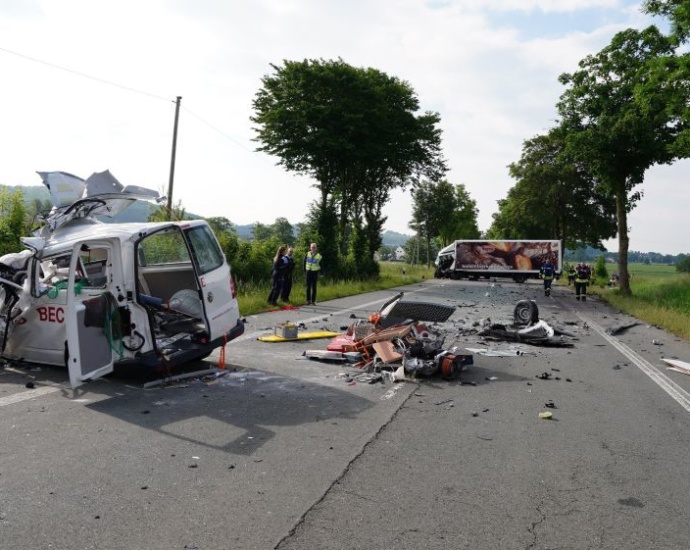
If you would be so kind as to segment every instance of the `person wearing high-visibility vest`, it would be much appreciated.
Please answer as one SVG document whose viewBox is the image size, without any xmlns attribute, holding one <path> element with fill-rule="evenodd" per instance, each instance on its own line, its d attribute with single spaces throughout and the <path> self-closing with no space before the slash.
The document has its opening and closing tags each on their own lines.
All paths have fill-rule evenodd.
<svg viewBox="0 0 690 550">
<path fill-rule="evenodd" d="M 576 300 L 586 301 L 587 286 L 590 282 L 591 276 L 591 272 L 590 267 L 583 263 L 579 263 L 576 268 L 575 288 Z"/>
<path fill-rule="evenodd" d="M 313 305 L 316 303 L 317 285 L 318 278 L 322 268 L 321 262 L 322 260 L 322 255 L 318 252 L 316 243 L 311 243 L 309 252 L 306 254 L 304 262 L 304 267 L 306 275 L 306 301 L 308 305 Z"/>
</svg>

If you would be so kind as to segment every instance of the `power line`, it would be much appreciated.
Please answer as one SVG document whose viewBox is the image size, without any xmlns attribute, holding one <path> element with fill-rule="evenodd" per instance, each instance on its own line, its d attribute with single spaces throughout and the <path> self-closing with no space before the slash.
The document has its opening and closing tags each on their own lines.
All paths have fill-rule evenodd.
<svg viewBox="0 0 690 550">
<path fill-rule="evenodd" d="M 0 51 L 46 66 L 63 71 L 85 78 L 122 89 L 131 92 L 143 95 L 168 102 L 176 103 L 175 101 L 164 97 L 104 79 L 48 62 L 17 52 L 4 48 L 0 46 Z M 257 152 L 249 148 L 239 141 L 182 105 L 183 110 L 227 139 L 251 153 Z M 265 158 L 259 157 L 266 162 Z"/>
<path fill-rule="evenodd" d="M 4 48 L 0 46 L 0 51 L 11 54 L 24 59 L 56 69 L 64 71 L 78 76 L 123 89 L 135 93 L 161 100 L 173 102 L 174 104 L 175 101 L 161 96 L 137 89 L 123 85 L 104 79 L 48 62 L 23 54 Z"/>
<path fill-rule="evenodd" d="M 254 150 L 247 148 L 244 144 L 239 141 L 218 128 L 200 116 L 191 111 L 183 105 L 182 109 L 192 116 L 212 129 L 227 139 L 228 139 L 243 148 L 249 152 L 255 152 Z"/>
</svg>

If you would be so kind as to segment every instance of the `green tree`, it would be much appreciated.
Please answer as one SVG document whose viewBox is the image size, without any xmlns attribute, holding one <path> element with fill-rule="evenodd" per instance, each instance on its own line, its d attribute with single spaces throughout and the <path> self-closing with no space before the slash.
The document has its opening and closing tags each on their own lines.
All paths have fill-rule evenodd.
<svg viewBox="0 0 690 550">
<path fill-rule="evenodd" d="M 264 241 L 269 239 L 273 236 L 273 232 L 270 226 L 257 222 L 252 229 L 252 237 L 254 241 Z"/>
<path fill-rule="evenodd" d="M 586 164 L 590 173 L 605 192 L 615 200 L 619 251 L 620 289 L 623 294 L 631 294 L 628 271 L 628 253 L 629 243 L 627 215 L 643 194 L 633 189 L 643 181 L 646 170 L 653 165 L 673 162 L 679 155 L 674 151 L 679 134 L 686 129 L 686 123 L 676 110 L 678 106 L 687 104 L 688 98 L 687 86 L 679 84 L 686 81 L 686 60 L 676 58 L 673 42 L 661 34 L 655 26 L 640 31 L 629 29 L 615 35 L 610 44 L 595 55 L 588 56 L 579 63 L 580 71 L 559 76 L 560 82 L 567 87 L 558 104 L 558 110 L 568 131 L 566 142 L 569 153 L 578 161 Z M 678 85 L 661 85 L 660 73 L 664 73 L 664 82 L 678 82 Z M 668 79 L 670 70 L 675 74 L 675 78 Z"/>
<path fill-rule="evenodd" d="M 687 0 L 644 0 L 642 3 L 642 8 L 644 12 L 654 15 L 665 16 L 669 17 L 673 37 L 681 42 L 685 42 L 690 36 L 690 7 Z"/>
<path fill-rule="evenodd" d="M 294 228 L 286 218 L 281 217 L 276 219 L 271 228 L 274 234 L 278 240 L 288 246 L 292 245 L 295 241 Z"/>
<path fill-rule="evenodd" d="M 464 184 L 456 184 L 455 187 L 454 201 L 455 207 L 453 212 L 445 224 L 443 224 L 439 235 L 441 247 L 445 246 L 458 239 L 477 239 L 481 237 L 477 221 L 478 211 L 475 200 L 471 198 Z"/>
<path fill-rule="evenodd" d="M 457 239 L 471 239 L 479 237 L 476 202 L 470 196 L 463 184 L 454 185 L 445 180 L 434 182 L 425 180 L 420 182 L 416 182 L 412 189 L 413 212 L 410 227 L 419 233 L 426 242 L 425 250 L 432 250 L 431 239 L 438 239 L 442 247 Z M 433 260 L 427 256 L 427 265 Z"/>
<path fill-rule="evenodd" d="M 0 255 L 20 251 L 24 248 L 21 242 L 20 238 L 25 235 L 26 226 L 25 222 L 26 212 L 25 206 L 23 200 L 23 194 L 21 190 L 10 191 L 4 187 L 0 189 Z"/>
<path fill-rule="evenodd" d="M 682 273 L 690 273 L 690 256 L 683 256 L 680 260 L 676 262 L 675 266 L 677 272 Z"/>
<path fill-rule="evenodd" d="M 537 136 L 524 142 L 521 160 L 509 165 L 510 175 L 517 181 L 504 200 L 499 201 L 499 210 L 488 232 L 491 238 L 556 239 L 563 241 L 564 246 L 573 249 L 588 245 L 603 249 L 601 240 L 616 236 L 615 202 L 601 190 L 587 170 L 585 165 L 569 156 L 566 149 L 566 129 L 560 126 L 550 130 L 547 134 Z"/>
<path fill-rule="evenodd" d="M 393 189 L 406 186 L 414 175 L 437 177 L 447 171 L 442 157 L 438 114 L 429 112 L 418 115 L 419 101 L 409 84 L 375 69 L 355 68 L 341 61 L 306 60 L 297 62 L 285 60 L 282 66 L 271 65 L 274 73 L 264 77 L 253 102 L 256 139 L 262 145 L 257 149 L 281 158 L 279 162 L 286 170 L 313 177 L 320 194 L 312 226 L 318 236 L 321 247 L 333 234 L 332 218 L 335 213 L 337 254 L 328 261 L 334 262 L 337 256 L 346 256 L 350 250 L 349 237 L 354 236 L 364 240 L 365 256 L 371 260 L 381 244 L 380 234 L 385 220 L 381 213 Z"/>
<path fill-rule="evenodd" d="M 609 275 L 606 265 L 605 254 L 601 254 L 597 257 L 594 268 L 594 272 L 596 276 L 596 278 L 604 281 L 608 281 Z"/>
</svg>

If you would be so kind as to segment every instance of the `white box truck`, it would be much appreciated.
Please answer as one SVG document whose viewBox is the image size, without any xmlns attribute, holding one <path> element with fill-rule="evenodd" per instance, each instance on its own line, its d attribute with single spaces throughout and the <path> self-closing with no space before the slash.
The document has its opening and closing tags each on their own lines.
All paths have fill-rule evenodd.
<svg viewBox="0 0 690 550">
<path fill-rule="evenodd" d="M 560 240 L 458 240 L 439 251 L 436 261 L 436 277 L 446 277 L 454 279 L 468 278 L 476 280 L 480 278 L 507 277 L 521 283 L 530 278 L 538 278 L 542 264 L 548 259 L 553 264 L 558 278 L 562 271 L 562 246 Z"/>
</svg>

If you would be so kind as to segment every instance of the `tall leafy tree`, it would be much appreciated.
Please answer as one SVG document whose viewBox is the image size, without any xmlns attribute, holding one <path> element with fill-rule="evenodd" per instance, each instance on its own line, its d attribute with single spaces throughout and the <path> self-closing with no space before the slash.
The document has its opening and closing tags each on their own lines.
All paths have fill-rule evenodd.
<svg viewBox="0 0 690 550">
<path fill-rule="evenodd" d="M 456 239 L 471 239 L 478 238 L 480 234 L 477 223 L 477 213 L 476 202 L 470 196 L 463 184 L 454 185 L 445 180 L 434 182 L 427 179 L 414 184 L 412 191 L 412 203 L 413 209 L 410 227 L 419 233 L 426 241 L 425 250 L 431 250 L 431 239 L 437 239 L 443 247 Z"/>
<path fill-rule="evenodd" d="M 562 240 L 566 246 L 573 249 L 586 245 L 602 248 L 602 240 L 616 235 L 615 205 L 613 199 L 607 196 L 589 173 L 585 164 L 572 158 L 566 150 L 567 129 L 560 126 L 550 130 L 547 134 L 537 136 L 524 142 L 521 160 L 509 165 L 510 175 L 517 181 L 504 200 L 499 201 L 499 212 L 494 215 L 494 220 L 488 232 L 491 238 L 555 239 Z"/>
<path fill-rule="evenodd" d="M 560 98 L 558 108 L 564 126 L 568 131 L 566 142 L 569 153 L 580 162 L 586 163 L 588 170 L 605 192 L 615 199 L 619 247 L 620 291 L 630 295 L 628 268 L 629 241 L 627 215 L 643 194 L 634 188 L 644 181 L 645 170 L 656 164 L 670 164 L 678 157 L 676 140 L 688 127 L 675 108 L 688 102 L 687 86 L 673 84 L 687 81 L 686 61 L 675 56 L 674 42 L 661 34 L 656 27 L 651 26 L 641 31 L 628 29 L 615 35 L 610 44 L 595 55 L 587 56 L 579 64 L 580 69 L 574 73 L 560 75 L 559 80 L 567 88 Z M 650 85 L 650 81 L 660 84 L 659 72 L 675 72 L 675 78 L 664 77 L 665 85 Z"/>
<path fill-rule="evenodd" d="M 320 192 L 317 208 L 317 232 L 322 238 L 332 232 L 330 212 L 334 211 L 337 218 L 337 235 L 340 255 L 348 254 L 347 235 L 366 236 L 366 254 L 371 259 L 380 245 L 380 232 L 385 220 L 381 213 L 393 189 L 407 185 L 415 173 L 436 177 L 447 169 L 442 157 L 438 114 L 429 112 L 419 115 L 419 100 L 409 84 L 375 69 L 355 68 L 341 61 L 305 60 L 301 61 L 284 61 L 283 66 L 271 65 L 274 74 L 265 76 L 253 102 L 255 128 L 260 150 L 278 156 L 284 169 L 313 177 Z"/>
<path fill-rule="evenodd" d="M 272 225 L 272 229 L 274 234 L 278 240 L 288 246 L 293 244 L 295 239 L 294 234 L 294 229 L 292 225 L 287 219 L 283 217 L 276 218 L 276 219 Z"/>
<path fill-rule="evenodd" d="M 481 235 L 479 230 L 477 221 L 478 211 L 475 200 L 471 197 L 464 184 L 456 184 L 454 187 L 454 210 L 448 219 L 442 224 L 439 238 L 443 247 L 458 239 L 478 239 Z"/>
<path fill-rule="evenodd" d="M 685 0 L 644 0 L 641 5 L 644 12 L 656 15 L 667 16 L 671 23 L 673 37 L 681 42 L 687 41 L 690 36 L 690 4 Z"/>
</svg>

